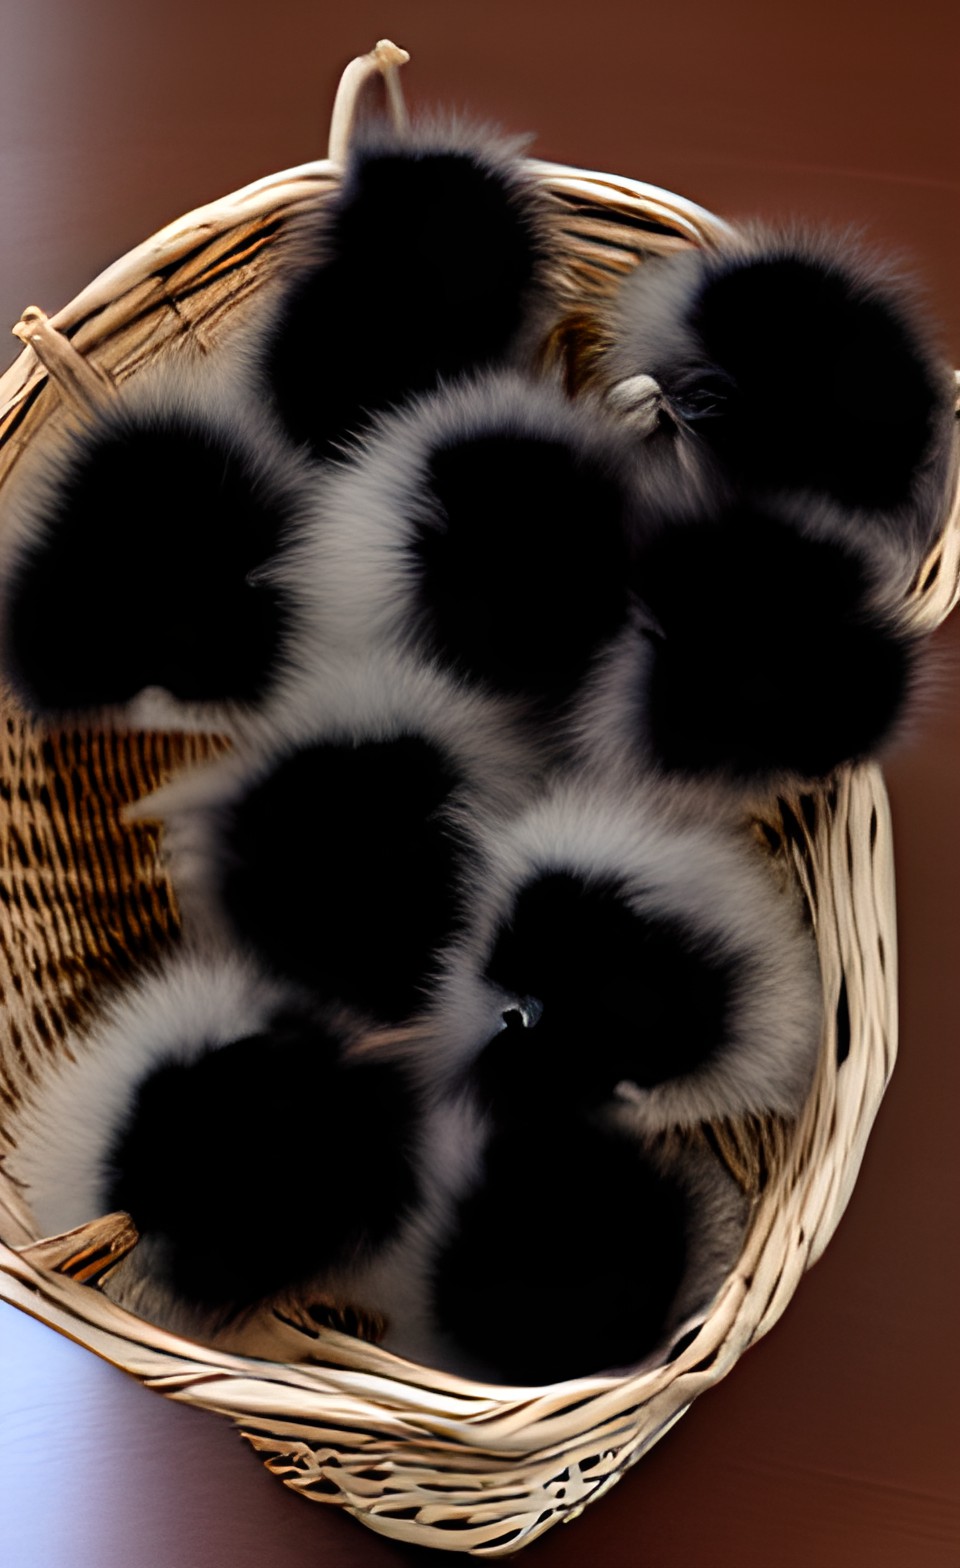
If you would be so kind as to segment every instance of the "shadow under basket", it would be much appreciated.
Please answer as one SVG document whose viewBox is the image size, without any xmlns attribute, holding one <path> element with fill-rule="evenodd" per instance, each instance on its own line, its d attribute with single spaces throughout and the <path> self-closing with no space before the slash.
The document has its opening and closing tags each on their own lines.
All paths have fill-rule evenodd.
<svg viewBox="0 0 960 1568">
<path fill-rule="evenodd" d="M 874 766 L 842 771 L 819 791 L 783 800 L 756 829 L 775 874 L 796 879 L 806 898 L 819 950 L 825 1001 L 822 1049 L 813 1093 L 795 1125 L 755 1120 L 702 1131 L 753 1200 L 753 1217 L 742 1254 L 705 1319 L 683 1336 L 663 1364 L 626 1377 L 589 1377 L 537 1389 L 487 1387 L 405 1362 L 379 1348 L 322 1302 L 265 1310 L 225 1345 L 198 1346 L 132 1317 L 96 1288 L 137 1239 L 126 1216 L 107 1216 L 65 1237 L 40 1238 L 2 1157 L 17 1145 L 18 1121 L 43 1075 L 56 1071 L 67 1037 L 95 1017 L 104 996 L 177 935 L 177 913 L 153 826 L 121 824 L 122 807 L 222 743 L 214 736 L 98 730 L 40 731 L 8 704 L 0 717 L 0 1295 L 171 1397 L 230 1417 L 278 1476 L 306 1497 L 342 1506 L 385 1536 L 488 1556 L 511 1552 L 600 1497 L 779 1318 L 803 1273 L 826 1246 L 851 1193 L 867 1137 L 894 1063 L 896 1047 L 896 939 L 890 820 L 882 778 Z M 18 331 L 29 346 L 0 382 L 0 499 L 27 447 L 56 440 L 76 405 L 177 354 L 212 351 L 272 272 L 286 227 L 301 209 L 336 190 L 338 163 L 322 160 L 261 181 L 175 222 L 110 268 L 53 319 L 28 311 Z M 633 180 L 533 162 L 532 169 L 551 193 L 564 248 L 564 274 L 555 280 L 562 311 L 545 351 L 574 367 L 589 361 L 591 306 L 647 256 L 715 242 L 725 225 L 689 202 Z M 933 629 L 957 598 L 960 510 L 955 504 L 940 541 L 919 574 L 904 612 L 917 627 Z"/>
</svg>

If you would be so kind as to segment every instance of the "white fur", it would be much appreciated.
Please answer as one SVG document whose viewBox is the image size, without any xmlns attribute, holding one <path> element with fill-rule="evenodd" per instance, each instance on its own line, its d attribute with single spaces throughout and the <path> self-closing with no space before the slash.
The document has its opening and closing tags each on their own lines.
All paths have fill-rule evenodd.
<svg viewBox="0 0 960 1568">
<path fill-rule="evenodd" d="M 275 757 L 284 751 L 328 738 L 346 744 L 372 739 L 388 739 L 405 731 L 422 735 L 452 754 L 478 789 L 505 804 L 524 797 L 550 761 L 554 750 L 549 737 L 530 720 L 521 701 L 488 695 L 412 653 L 374 643 L 343 647 L 332 637 L 324 649 L 304 650 L 296 667 L 291 667 L 282 693 L 249 728 L 243 749 L 245 756 Z"/>
<path fill-rule="evenodd" d="M 447 954 L 426 1037 L 418 1047 L 422 1072 L 455 1080 L 500 1028 L 504 1009 L 516 1003 L 483 978 L 497 932 L 524 883 L 542 873 L 561 868 L 589 878 L 613 877 L 622 882 L 634 911 L 678 918 L 714 950 L 737 963 L 742 978 L 735 988 L 730 1038 L 723 1050 L 689 1074 L 648 1089 L 622 1086 L 633 1106 L 637 1127 L 646 1132 L 744 1113 L 796 1115 L 810 1088 L 821 1038 L 822 1001 L 814 941 L 803 921 L 798 892 L 778 884 L 745 828 L 698 825 L 669 811 L 665 795 L 584 776 L 558 785 L 522 815 L 509 822 L 489 820 L 479 837 L 487 875 L 478 891 L 471 932 Z"/>
<path fill-rule="evenodd" d="M 265 780 L 293 750 L 323 742 L 348 746 L 370 741 L 388 741 L 408 732 L 434 744 L 462 770 L 466 781 L 458 821 L 470 837 L 472 814 L 466 803 L 475 799 L 507 813 L 529 800 L 541 783 L 549 757 L 547 746 L 521 729 L 510 704 L 491 700 L 406 657 L 359 656 L 329 662 L 316 690 L 316 702 L 287 710 L 280 740 L 271 735 L 268 724 L 248 732 L 230 755 L 185 771 L 172 782 L 127 808 L 127 820 L 163 820 L 163 846 L 187 931 L 216 931 L 222 940 L 229 940 L 229 929 L 217 897 L 224 810 Z M 322 822 L 324 801 L 317 800 L 318 819 Z"/>
<path fill-rule="evenodd" d="M 127 987 L 109 1003 L 90 1032 L 70 1040 L 57 1067 L 42 1080 L 31 1103 L 17 1122 L 17 1147 L 8 1160 L 11 1177 L 22 1183 L 41 1236 L 60 1233 L 102 1215 L 107 1203 L 107 1156 L 126 1120 L 139 1083 L 164 1062 L 189 1062 L 208 1049 L 261 1031 L 281 999 L 279 989 L 263 979 L 251 965 L 236 957 L 183 955 Z"/>
<path fill-rule="evenodd" d="M 646 714 L 645 698 L 656 653 L 641 615 L 634 613 L 617 638 L 600 653 L 576 697 L 571 711 L 568 732 L 571 755 L 579 766 L 595 772 L 599 780 L 614 778 L 656 780 L 657 772 L 655 758 L 645 726 Z M 743 788 L 715 786 L 711 793 L 718 803 L 728 801 L 742 807 Z M 678 780 L 676 794 L 677 801 L 692 793 L 684 780 Z"/>
</svg>

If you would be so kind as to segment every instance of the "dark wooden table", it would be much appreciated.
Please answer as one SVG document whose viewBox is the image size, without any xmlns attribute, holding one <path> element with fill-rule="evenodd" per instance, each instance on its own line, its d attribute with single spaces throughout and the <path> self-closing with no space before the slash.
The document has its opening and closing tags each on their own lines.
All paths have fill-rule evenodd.
<svg viewBox="0 0 960 1568">
<path fill-rule="evenodd" d="M 535 130 L 539 155 L 663 183 L 727 215 L 799 213 L 858 224 L 917 259 L 960 365 L 960 164 L 954 82 L 960 25 L 950 0 L 865 8 L 861 0 L 817 0 L 793 9 L 760 0 L 685 0 L 650 8 L 600 0 L 579 8 L 562 0 L 395 0 L 388 6 L 357 0 L 338 17 L 313 1 L 171 0 L 161 8 L 123 6 L 116 0 L 35 0 L 6 10 L 0 64 L 2 234 L 0 238 L 0 321 L 13 322 L 28 302 L 54 311 L 106 264 L 175 215 L 268 172 L 323 154 L 331 95 L 341 66 L 386 31 L 414 54 L 406 88 L 413 101 L 459 103 L 510 128 Z M 956 1217 L 960 1201 L 960 1054 L 956 1041 L 960 1002 L 960 629 L 952 623 L 936 639 L 940 663 L 911 739 L 889 762 L 899 880 L 902 1056 L 841 1230 L 778 1326 L 602 1503 L 526 1550 L 528 1568 L 596 1561 L 608 1568 L 851 1568 L 956 1568 L 960 1560 L 960 1272 Z M 444 1560 L 379 1539 L 340 1515 L 288 1495 L 223 1421 L 168 1403 L 12 1308 L 0 1305 L 0 1561 L 4 1568 L 275 1568 Z"/>
</svg>

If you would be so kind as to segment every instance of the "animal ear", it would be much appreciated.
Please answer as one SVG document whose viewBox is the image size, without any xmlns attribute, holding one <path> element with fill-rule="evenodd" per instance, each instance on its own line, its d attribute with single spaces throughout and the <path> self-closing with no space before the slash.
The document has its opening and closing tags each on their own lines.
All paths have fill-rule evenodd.
<svg viewBox="0 0 960 1568">
<path fill-rule="evenodd" d="M 733 482 L 766 492 L 792 491 L 819 496 L 867 521 L 882 516 L 910 548 L 923 554 L 946 513 L 947 491 L 955 463 L 953 379 L 918 308 L 913 287 L 888 262 L 843 236 L 752 227 L 732 232 L 718 247 L 640 267 L 624 284 L 614 310 L 612 366 L 618 378 L 646 372 L 655 378 L 676 421 L 691 431 Z"/>
<path fill-rule="evenodd" d="M 242 415 L 220 407 L 209 415 L 187 397 L 161 390 L 119 399 L 68 440 L 52 472 L 26 489 L 16 510 L 13 545 L 3 569 L 3 666 L 27 709 L 47 717 L 127 703 L 146 687 L 161 687 L 182 702 L 255 704 L 270 686 L 279 665 L 291 611 L 282 593 L 256 575 L 279 551 L 299 506 L 298 468 Z"/>
<path fill-rule="evenodd" d="M 373 414 L 448 379 L 502 363 L 521 351 L 531 322 L 544 314 L 554 242 L 547 199 L 523 165 L 521 142 L 455 120 L 436 118 L 399 133 L 382 124 L 366 127 L 352 148 L 338 193 L 305 214 L 291 240 L 288 273 L 256 352 L 259 367 L 288 433 L 318 456 L 329 456 Z"/>
</svg>

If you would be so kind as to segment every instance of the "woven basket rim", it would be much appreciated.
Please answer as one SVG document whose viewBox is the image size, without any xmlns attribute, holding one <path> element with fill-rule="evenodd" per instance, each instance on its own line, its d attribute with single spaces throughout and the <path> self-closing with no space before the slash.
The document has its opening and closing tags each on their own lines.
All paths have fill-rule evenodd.
<svg viewBox="0 0 960 1568">
<path fill-rule="evenodd" d="M 223 196 L 207 201 L 165 224 L 102 269 L 75 296 L 47 318 L 53 327 L 69 334 L 76 324 L 112 301 L 116 293 L 153 266 L 166 265 L 197 238 L 223 232 L 243 220 L 274 210 L 281 199 L 292 207 L 315 196 L 317 184 L 337 182 L 340 167 L 328 157 L 304 162 L 250 181 Z M 725 234 L 729 227 L 725 221 L 698 204 L 662 187 L 626 177 L 538 159 L 525 159 L 528 170 L 551 188 L 583 191 L 602 199 L 605 194 L 619 193 L 626 205 L 636 204 L 648 215 L 671 219 L 692 238 Z M 0 377 L 0 417 L 24 386 L 24 373 L 38 370 L 28 345 Z M 20 337 L 19 322 L 10 330 Z"/>
</svg>

